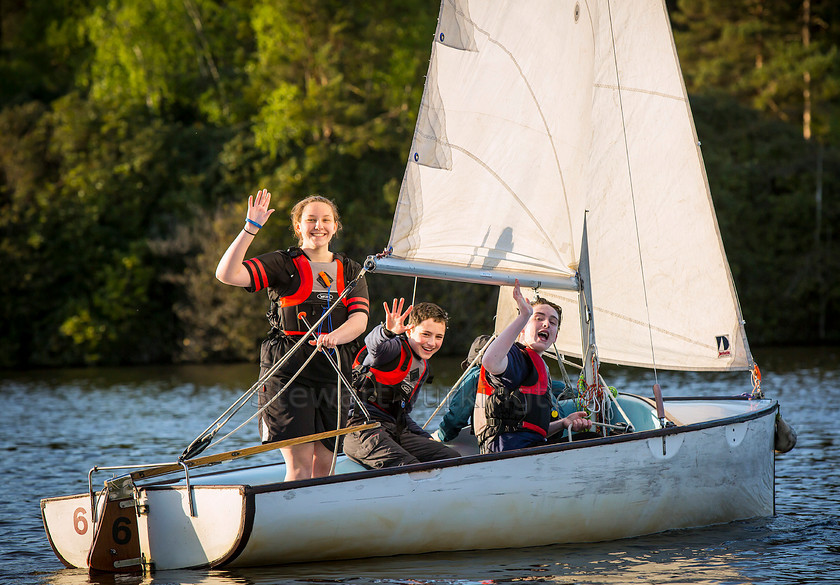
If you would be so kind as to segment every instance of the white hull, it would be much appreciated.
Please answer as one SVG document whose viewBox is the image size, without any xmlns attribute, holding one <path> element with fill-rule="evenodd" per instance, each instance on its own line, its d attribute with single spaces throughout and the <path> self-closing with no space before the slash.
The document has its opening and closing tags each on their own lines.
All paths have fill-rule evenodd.
<svg viewBox="0 0 840 585">
<path fill-rule="evenodd" d="M 106 519 L 104 534 L 130 537 L 144 568 L 165 569 L 216 566 L 253 566 L 333 559 L 612 540 L 679 528 L 695 527 L 771 515 L 774 511 L 774 424 L 778 405 L 772 400 L 707 400 L 667 401 L 669 413 L 684 424 L 671 428 L 494 455 L 470 456 L 448 461 L 388 470 L 355 472 L 304 482 L 282 484 L 283 465 L 191 476 L 195 516 L 191 516 L 186 485 L 159 483 L 135 486 L 139 498 Z M 45 526 L 56 554 L 68 566 L 87 567 L 93 531 L 90 527 L 90 496 L 86 495 L 42 500 Z M 140 570 L 141 564 L 126 551 L 113 570 Z M 114 544 L 96 545 L 103 551 Z"/>
</svg>

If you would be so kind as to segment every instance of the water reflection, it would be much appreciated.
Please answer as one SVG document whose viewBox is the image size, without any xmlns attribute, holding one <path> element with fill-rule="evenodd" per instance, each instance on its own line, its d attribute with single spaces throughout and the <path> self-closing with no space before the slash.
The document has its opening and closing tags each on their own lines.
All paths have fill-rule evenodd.
<svg viewBox="0 0 840 585">
<path fill-rule="evenodd" d="M 45 582 L 56 585 L 94 584 L 99 585 L 204 584 L 209 585 L 313 583 L 384 584 L 499 584 L 534 581 L 552 583 L 585 583 L 593 585 L 624 585 L 630 583 L 664 584 L 669 583 L 754 583 L 762 577 L 746 577 L 740 569 L 740 564 L 748 564 L 770 533 L 766 520 L 732 524 L 725 529 L 715 528 L 670 533 L 616 542 L 585 545 L 543 547 L 530 549 L 431 554 L 235 570 L 179 571 L 158 572 L 152 576 L 91 576 L 76 570 L 65 570 L 54 574 Z"/>
</svg>

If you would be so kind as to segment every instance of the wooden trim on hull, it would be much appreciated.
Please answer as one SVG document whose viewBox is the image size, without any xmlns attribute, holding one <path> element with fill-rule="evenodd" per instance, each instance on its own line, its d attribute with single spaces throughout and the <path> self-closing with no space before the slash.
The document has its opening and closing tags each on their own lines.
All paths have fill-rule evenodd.
<svg viewBox="0 0 840 585">
<path fill-rule="evenodd" d="M 378 427 L 379 422 L 373 422 L 285 440 L 267 443 L 235 450 L 195 458 L 176 463 L 166 464 L 151 468 L 136 471 L 129 474 L 132 481 L 141 480 L 182 471 L 186 468 L 193 468 L 210 465 L 275 450 L 297 445 L 345 435 L 357 431 L 366 430 Z"/>
<path fill-rule="evenodd" d="M 500 453 L 465 455 L 458 458 L 424 463 L 418 463 L 400 467 L 353 472 L 311 479 L 263 484 L 258 486 L 245 486 L 248 492 L 256 494 L 272 491 L 351 481 L 361 478 L 393 475 L 403 473 L 471 464 L 477 461 L 489 461 L 528 456 L 533 454 L 586 448 L 595 445 L 618 443 L 679 434 L 701 429 L 738 423 L 762 417 L 770 411 L 779 411 L 779 406 L 776 400 L 768 400 L 768 406 L 760 410 L 706 422 L 687 424 L 670 427 L 570 442 L 566 441 L 520 450 L 509 451 Z M 749 397 L 733 396 L 708 398 L 684 397 L 665 398 L 666 406 L 669 401 L 680 402 L 706 402 L 710 401 L 737 402 L 749 401 Z M 146 484 L 146 488 L 167 486 L 181 480 L 176 479 L 157 482 L 153 484 Z M 192 478 L 212 477 L 220 472 L 214 470 L 207 473 L 191 473 Z M 629 396 L 640 397 L 630 394 L 625 394 Z"/>
<path fill-rule="evenodd" d="M 90 571 L 113 573 L 139 573 L 143 571 L 141 556 L 135 503 L 133 497 L 124 497 L 113 499 L 107 496 L 96 526 L 93 542 L 87 560 Z"/>
</svg>

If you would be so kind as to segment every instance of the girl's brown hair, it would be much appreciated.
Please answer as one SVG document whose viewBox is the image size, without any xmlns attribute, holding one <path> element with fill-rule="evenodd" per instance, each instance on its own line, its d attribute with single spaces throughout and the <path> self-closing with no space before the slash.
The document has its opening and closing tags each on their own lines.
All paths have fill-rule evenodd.
<svg viewBox="0 0 840 585">
<path fill-rule="evenodd" d="M 302 245 L 303 241 L 300 234 L 296 229 L 296 225 L 301 221 L 304 209 L 309 204 L 315 202 L 323 203 L 329 205 L 333 214 L 336 227 L 336 233 L 342 229 L 342 225 L 338 209 L 335 203 L 331 200 L 325 197 L 318 195 L 312 195 L 305 198 L 294 205 L 290 212 L 291 224 L 292 229 L 298 238 L 298 244 Z"/>
</svg>

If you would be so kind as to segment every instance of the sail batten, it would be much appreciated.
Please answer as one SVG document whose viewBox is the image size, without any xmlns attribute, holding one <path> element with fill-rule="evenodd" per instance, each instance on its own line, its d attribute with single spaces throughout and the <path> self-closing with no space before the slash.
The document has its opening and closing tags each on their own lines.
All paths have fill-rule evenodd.
<svg viewBox="0 0 840 585">
<path fill-rule="evenodd" d="M 599 357 L 606 362 L 672 369 L 727 370 L 748 368 L 751 362 L 738 301 L 717 224 L 688 101 L 663 0 L 614 1 L 532 0 L 525 2 L 446 0 L 442 4 L 421 107 L 389 241 L 394 258 L 469 269 L 478 268 L 535 279 L 574 276 L 580 253 L 584 214 L 588 224 L 590 270 Z M 580 330 L 569 321 L 560 328 L 558 350 L 569 355 L 580 353 Z M 575 294 L 554 290 L 543 295 L 560 303 L 567 315 L 578 314 Z M 512 316 L 501 293 L 497 324 L 503 327 Z"/>
</svg>

